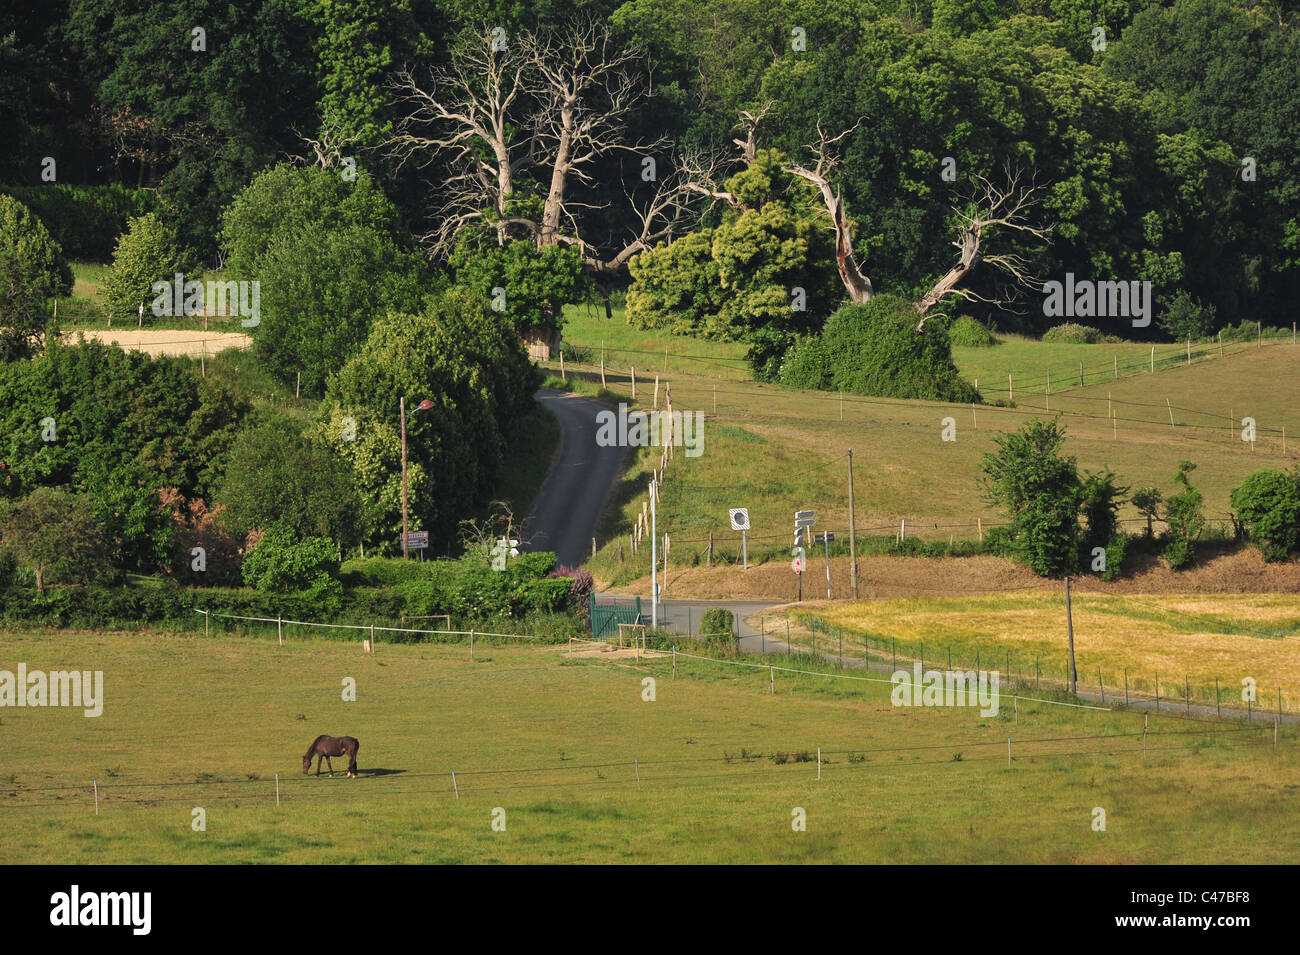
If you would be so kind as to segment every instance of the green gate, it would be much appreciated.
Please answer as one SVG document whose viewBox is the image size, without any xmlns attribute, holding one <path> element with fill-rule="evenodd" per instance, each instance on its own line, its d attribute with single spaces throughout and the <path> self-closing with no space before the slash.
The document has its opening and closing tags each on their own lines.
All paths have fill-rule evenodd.
<svg viewBox="0 0 1300 955">
<path fill-rule="evenodd" d="M 597 639 L 603 639 L 608 636 L 617 636 L 619 623 L 634 624 L 641 622 L 641 600 L 640 596 L 626 598 L 608 597 L 598 601 L 594 593 L 590 599 L 590 608 L 589 619 L 593 636 Z"/>
</svg>

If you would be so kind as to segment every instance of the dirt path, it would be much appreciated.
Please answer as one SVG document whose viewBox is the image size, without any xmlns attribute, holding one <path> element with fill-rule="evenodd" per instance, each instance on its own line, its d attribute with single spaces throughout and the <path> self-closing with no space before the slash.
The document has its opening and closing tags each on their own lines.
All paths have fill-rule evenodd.
<svg viewBox="0 0 1300 955">
<path fill-rule="evenodd" d="M 205 332 L 201 330 L 173 329 L 145 329 L 128 327 L 120 329 L 81 329 L 66 333 L 65 337 L 71 341 L 83 334 L 87 340 L 98 341 L 105 344 L 117 344 L 124 349 L 143 351 L 153 357 L 164 355 L 178 355 L 199 356 L 205 353 L 209 355 L 230 348 L 245 348 L 251 344 L 251 337 L 245 334 L 226 332 Z"/>
</svg>

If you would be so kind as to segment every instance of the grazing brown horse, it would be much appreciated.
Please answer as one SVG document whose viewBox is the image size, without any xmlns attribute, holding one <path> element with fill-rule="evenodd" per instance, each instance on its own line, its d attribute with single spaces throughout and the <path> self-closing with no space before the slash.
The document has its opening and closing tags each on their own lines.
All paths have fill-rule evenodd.
<svg viewBox="0 0 1300 955">
<path fill-rule="evenodd" d="M 316 738 L 303 756 L 302 763 L 302 772 L 307 775 L 313 757 L 317 757 L 317 767 L 316 776 L 320 775 L 321 763 L 322 759 L 329 765 L 329 775 L 333 775 L 331 757 L 339 757 L 345 755 L 349 756 L 348 778 L 355 778 L 358 772 L 356 758 L 359 747 L 358 739 L 351 737 L 336 737 L 321 735 Z"/>
</svg>

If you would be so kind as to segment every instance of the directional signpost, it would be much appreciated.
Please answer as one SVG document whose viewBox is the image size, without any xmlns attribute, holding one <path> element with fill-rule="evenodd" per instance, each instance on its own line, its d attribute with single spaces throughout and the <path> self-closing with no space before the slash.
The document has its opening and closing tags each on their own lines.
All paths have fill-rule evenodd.
<svg viewBox="0 0 1300 955">
<path fill-rule="evenodd" d="M 815 512 L 810 510 L 795 511 L 795 530 L 794 545 L 792 551 L 795 559 L 792 563 L 792 568 L 798 576 L 798 599 L 802 601 L 802 573 L 806 563 L 805 545 L 809 542 L 812 527 L 815 523 Z"/>
<path fill-rule="evenodd" d="M 746 533 L 750 526 L 747 508 L 733 508 L 729 510 L 732 529 L 742 531 L 742 544 L 743 566 L 747 572 L 747 540 Z"/>
<path fill-rule="evenodd" d="M 831 581 L 829 563 L 829 543 L 835 539 L 835 534 L 828 532 L 823 532 L 815 537 L 816 543 L 821 543 L 825 544 L 826 566 L 827 598 L 831 600 Z"/>
<path fill-rule="evenodd" d="M 422 551 L 428 548 L 429 535 L 427 531 L 411 531 L 406 534 L 406 550 L 417 550 Z M 399 543 L 401 543 L 401 537 L 399 534 Z"/>
</svg>

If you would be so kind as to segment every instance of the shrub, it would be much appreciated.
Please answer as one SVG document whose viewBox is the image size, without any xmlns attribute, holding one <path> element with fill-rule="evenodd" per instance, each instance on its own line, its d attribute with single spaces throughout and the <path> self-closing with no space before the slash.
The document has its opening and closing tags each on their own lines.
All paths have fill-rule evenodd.
<svg viewBox="0 0 1300 955">
<path fill-rule="evenodd" d="M 801 339 L 788 356 L 782 371 L 782 382 L 793 387 L 840 391 L 877 396 L 959 402 L 976 402 L 981 399 L 975 389 L 961 377 L 952 359 L 948 336 L 941 323 L 929 322 L 919 334 L 916 330 L 917 314 L 908 302 L 895 296 L 879 295 L 866 304 L 852 304 L 838 309 L 827 321 L 820 335 Z"/>
<path fill-rule="evenodd" d="M 1213 305 L 1205 305 L 1184 290 L 1180 290 L 1168 306 L 1163 309 L 1158 324 L 1176 340 L 1199 339 L 1210 335 L 1214 325 L 1216 309 Z"/>
<path fill-rule="evenodd" d="M 279 592 L 306 591 L 323 587 L 329 580 L 338 583 L 339 567 L 336 544 L 327 538 L 317 537 L 298 538 L 283 526 L 277 525 L 267 530 L 255 547 L 246 555 L 242 570 L 245 584 L 263 592 Z"/>
<path fill-rule="evenodd" d="M 73 185 L 54 183 L 37 186 L 10 187 L 4 190 L 31 209 L 41 219 L 68 259 L 107 262 L 112 256 L 116 239 L 127 230 L 129 219 L 160 211 L 156 193 L 151 190 L 130 188 L 117 184 L 93 185 Z"/>
<path fill-rule="evenodd" d="M 715 607 L 705 611 L 701 618 L 698 633 L 700 640 L 708 646 L 726 650 L 738 649 L 739 643 L 736 631 L 734 614 L 725 608 Z"/>
<path fill-rule="evenodd" d="M 998 344 L 997 340 L 983 324 L 970 316 L 960 315 L 952 321 L 948 329 L 949 338 L 952 346 L 975 347 L 986 347 Z"/>
<path fill-rule="evenodd" d="M 1194 543 L 1204 531 L 1206 524 L 1203 512 L 1203 496 L 1200 491 L 1191 485 L 1187 476 L 1196 467 L 1191 461 L 1180 461 L 1175 479 L 1184 489 L 1178 493 L 1170 496 L 1166 502 L 1166 521 L 1169 527 L 1164 555 L 1169 561 L 1172 569 L 1178 570 L 1189 566 L 1194 560 Z"/>
<path fill-rule="evenodd" d="M 1266 561 L 1283 561 L 1300 547 L 1300 474 L 1284 472 L 1272 469 L 1261 469 L 1250 474 L 1231 494 L 1231 506 L 1245 526 L 1250 539 L 1259 547 Z"/>
<path fill-rule="evenodd" d="M 1042 341 L 1046 343 L 1069 344 L 1098 344 L 1104 340 L 1103 334 L 1095 328 L 1074 323 L 1063 323 L 1052 328 L 1043 334 Z"/>
<path fill-rule="evenodd" d="M 569 581 L 567 600 L 569 612 L 579 619 L 584 620 L 588 619 L 590 608 L 590 596 L 594 590 L 594 577 L 589 571 L 581 567 L 573 568 L 560 566 L 551 571 L 549 576 L 553 578 L 563 578 Z"/>
</svg>

